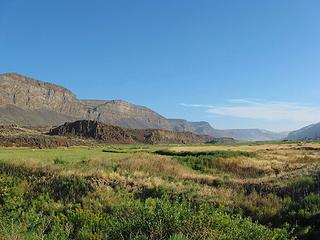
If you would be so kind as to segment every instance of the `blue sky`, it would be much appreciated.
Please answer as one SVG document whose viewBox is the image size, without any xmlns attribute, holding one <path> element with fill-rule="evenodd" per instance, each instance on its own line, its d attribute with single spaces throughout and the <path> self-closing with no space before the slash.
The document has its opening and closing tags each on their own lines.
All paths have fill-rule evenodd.
<svg viewBox="0 0 320 240">
<path fill-rule="evenodd" d="M 320 121 L 320 13 L 320 1 L 316 0 L 218 0 L 135 0 L 119 0 L 115 1 L 101 0 L 80 1 L 68 0 L 43 1 L 39 0 L 0 0 L 0 72 L 17 72 L 42 80 L 57 83 L 71 89 L 79 98 L 114 99 L 122 99 L 149 107 L 167 117 L 209 121 L 215 128 L 261 128 L 278 131 L 292 130 L 308 124 Z"/>
</svg>

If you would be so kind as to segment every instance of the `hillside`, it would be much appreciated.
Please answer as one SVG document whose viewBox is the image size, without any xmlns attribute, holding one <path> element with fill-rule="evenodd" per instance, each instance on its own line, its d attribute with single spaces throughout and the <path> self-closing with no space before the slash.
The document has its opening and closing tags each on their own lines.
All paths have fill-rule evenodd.
<svg viewBox="0 0 320 240">
<path fill-rule="evenodd" d="M 317 124 L 313 124 L 300 129 L 289 133 L 287 139 L 290 140 L 313 140 L 320 139 L 320 123 L 315 123 Z"/>
<path fill-rule="evenodd" d="M 44 109 L 69 116 L 82 117 L 85 112 L 81 104 L 70 90 L 57 85 L 36 80 L 14 73 L 9 73 L 7 74 L 0 74 L 0 105 L 14 105 L 25 110 L 40 110 Z"/>
<path fill-rule="evenodd" d="M 75 117 L 67 115 L 46 109 L 29 110 L 18 107 L 16 105 L 7 104 L 3 105 L 0 105 L 0 123 L 5 125 L 10 124 L 16 124 L 22 126 L 46 126 L 55 125 L 58 123 L 63 123 L 67 121 L 71 121 L 76 119 Z"/>
<path fill-rule="evenodd" d="M 112 125 L 136 129 L 134 128 L 143 129 L 149 128 L 164 129 L 171 130 L 171 125 L 167 119 L 159 114 L 145 107 L 137 105 L 121 100 L 113 100 L 109 101 L 97 100 L 79 100 L 84 106 L 88 113 L 88 119 L 92 119 Z"/>
</svg>

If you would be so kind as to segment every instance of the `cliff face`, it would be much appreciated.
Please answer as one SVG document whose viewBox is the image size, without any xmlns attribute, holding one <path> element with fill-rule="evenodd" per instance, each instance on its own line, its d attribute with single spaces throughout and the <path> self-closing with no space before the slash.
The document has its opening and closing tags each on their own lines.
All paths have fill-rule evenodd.
<svg viewBox="0 0 320 240">
<path fill-rule="evenodd" d="M 83 100 L 81 102 L 85 105 L 88 110 L 88 119 L 92 119 L 109 124 L 123 127 L 128 128 L 134 128 L 143 129 L 148 128 L 171 129 L 171 125 L 167 119 L 155 112 L 145 107 L 132 104 L 122 100 L 103 101 Z"/>
<path fill-rule="evenodd" d="M 54 84 L 47 83 L 29 78 L 18 74 L 12 73 L 7 74 L 0 74 L 0 105 L 14 105 L 23 109 L 32 110 L 42 110 L 44 109 L 70 116 L 80 116 L 84 115 L 85 111 L 83 109 L 82 105 L 76 98 L 74 94 L 70 91 L 64 88 Z"/>
</svg>

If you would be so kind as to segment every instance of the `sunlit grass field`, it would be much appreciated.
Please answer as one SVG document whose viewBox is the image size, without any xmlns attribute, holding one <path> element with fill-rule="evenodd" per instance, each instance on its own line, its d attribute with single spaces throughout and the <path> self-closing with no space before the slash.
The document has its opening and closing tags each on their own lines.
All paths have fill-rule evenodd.
<svg viewBox="0 0 320 240">
<path fill-rule="evenodd" d="M 33 148 L 0 148 L 0 239 L 176 239 L 309 239 L 320 232 L 320 224 L 318 218 L 320 211 L 320 143 L 242 143 L 231 145 L 116 145 L 90 147 L 78 147 L 43 149 Z"/>
<path fill-rule="evenodd" d="M 0 148 L 0 157 L 1 161 L 20 160 L 46 161 L 52 161 L 57 158 L 61 158 L 67 161 L 73 162 L 78 161 L 82 159 L 107 159 L 111 156 L 117 154 L 107 154 L 101 151 L 104 148 L 98 147 L 91 148 L 87 147 L 71 147 L 69 148 L 63 148 L 41 149 L 19 148 Z"/>
</svg>

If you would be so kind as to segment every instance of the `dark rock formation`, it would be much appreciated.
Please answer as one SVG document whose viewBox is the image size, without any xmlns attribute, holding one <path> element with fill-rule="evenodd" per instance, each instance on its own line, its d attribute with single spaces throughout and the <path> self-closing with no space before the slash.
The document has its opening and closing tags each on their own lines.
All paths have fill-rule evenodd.
<svg viewBox="0 0 320 240">
<path fill-rule="evenodd" d="M 122 143 L 127 144 L 135 142 L 129 134 L 125 130 L 120 127 L 112 126 L 103 124 L 96 121 L 81 120 L 70 123 L 66 123 L 63 125 L 52 129 L 48 132 L 51 135 L 70 136 L 74 136 L 86 138 L 90 138 L 101 141 L 108 144 L 117 143 Z"/>
<path fill-rule="evenodd" d="M 58 127 L 51 129 L 49 133 L 51 135 L 70 136 L 74 136 L 86 138 L 91 138 L 107 144 L 119 144 L 134 143 L 157 144 L 181 144 L 204 143 L 211 141 L 212 137 L 205 135 L 199 135 L 189 132 L 177 132 L 164 130 L 154 129 L 124 129 L 124 128 L 107 125 L 96 121 L 86 120 L 81 120 L 70 123 L 66 123 Z"/>
<path fill-rule="evenodd" d="M 19 127 L 15 125 L 2 125 L 0 128 L 0 146 L 5 147 L 35 147 L 42 148 L 63 147 L 67 147 L 73 145 L 92 145 L 94 142 L 79 140 L 81 139 L 76 139 L 68 138 L 60 136 L 49 136 L 40 132 L 36 130 L 24 128 Z"/>
</svg>

